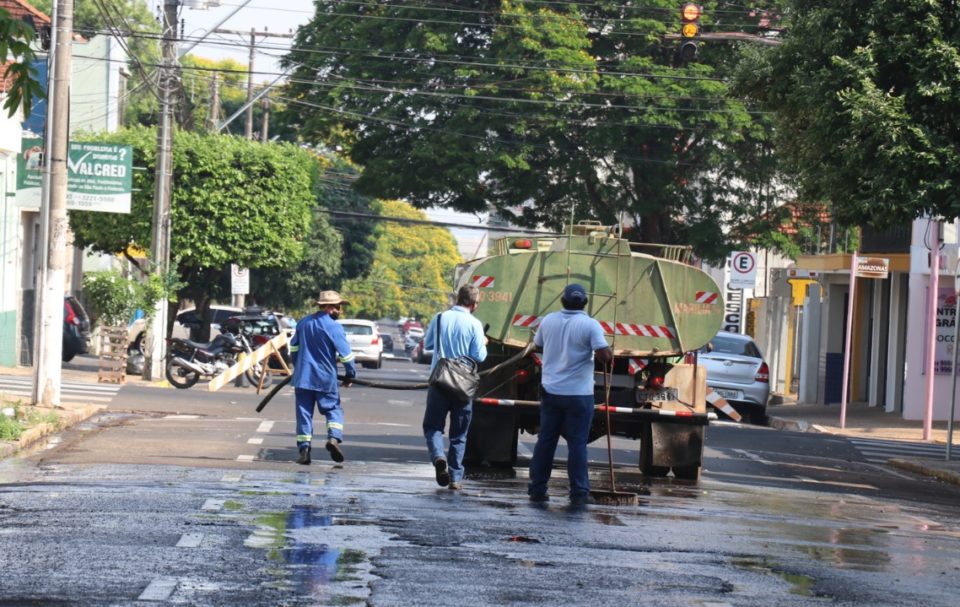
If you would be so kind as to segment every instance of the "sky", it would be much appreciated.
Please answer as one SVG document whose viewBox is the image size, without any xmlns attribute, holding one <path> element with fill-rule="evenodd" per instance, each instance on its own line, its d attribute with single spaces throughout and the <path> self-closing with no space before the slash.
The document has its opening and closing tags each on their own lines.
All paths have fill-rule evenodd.
<svg viewBox="0 0 960 607">
<path fill-rule="evenodd" d="M 184 37 L 188 39 L 196 38 L 213 29 L 229 29 L 247 32 L 251 29 L 280 33 L 296 32 L 297 27 L 310 21 L 314 13 L 313 0 L 252 0 L 221 25 L 217 24 L 243 4 L 245 0 L 221 0 L 221 6 L 202 11 L 185 8 L 181 9 L 181 18 L 184 22 Z M 245 35 L 211 34 L 208 39 L 190 52 L 195 55 L 212 59 L 232 58 L 246 65 L 249 59 L 249 34 Z M 293 40 L 284 38 L 260 38 L 264 46 L 274 47 L 259 50 L 255 56 L 254 72 L 282 73 L 279 60 Z M 452 228 L 451 232 L 457 241 L 462 256 L 467 260 L 483 255 L 487 246 L 486 231 L 481 229 L 462 229 Z M 469 225 L 481 223 L 476 216 L 440 209 L 431 209 L 427 213 L 431 220 Z M 157 11 L 163 0 L 147 0 L 152 10 Z M 275 76 L 262 74 L 256 77 L 257 82 L 272 81 Z"/>
<path fill-rule="evenodd" d="M 248 32 L 252 28 L 278 33 L 296 32 L 297 27 L 308 22 L 313 14 L 313 0 L 252 0 L 218 28 Z M 221 6 L 204 10 L 181 8 L 181 18 L 184 22 L 184 36 L 189 39 L 200 36 L 217 26 L 220 21 L 244 4 L 244 0 L 221 0 Z M 193 50 L 192 54 L 212 59 L 232 58 L 244 64 L 248 62 L 248 52 L 249 35 L 243 36 L 224 34 L 211 34 L 207 40 Z M 258 43 L 262 41 L 267 48 L 258 51 L 255 57 L 255 72 L 280 72 L 279 59 L 293 40 L 284 38 L 258 37 Z M 148 0 L 155 11 L 162 0 Z M 274 79 L 264 75 L 260 80 Z"/>
</svg>

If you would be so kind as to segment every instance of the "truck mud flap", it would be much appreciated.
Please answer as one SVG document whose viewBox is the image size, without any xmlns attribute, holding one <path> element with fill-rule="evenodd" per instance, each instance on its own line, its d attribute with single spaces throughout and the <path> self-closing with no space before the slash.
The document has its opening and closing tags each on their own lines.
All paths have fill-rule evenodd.
<svg viewBox="0 0 960 607">
<path fill-rule="evenodd" d="M 508 410 L 486 410 L 479 416 L 475 406 L 478 401 L 474 401 L 475 405 L 474 414 L 469 428 L 466 451 L 464 458 L 465 464 L 472 466 L 515 466 L 517 455 L 518 429 L 516 425 L 515 412 Z"/>
</svg>

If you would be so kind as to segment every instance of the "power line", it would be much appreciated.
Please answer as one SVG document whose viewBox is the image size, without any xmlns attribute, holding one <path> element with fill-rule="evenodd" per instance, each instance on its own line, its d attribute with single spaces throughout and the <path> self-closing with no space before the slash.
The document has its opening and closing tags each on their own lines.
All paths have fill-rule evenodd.
<svg viewBox="0 0 960 607">
<path fill-rule="evenodd" d="M 535 230 L 523 228 L 511 228 L 487 225 L 473 225 L 460 223 L 387 216 L 370 213 L 343 211 L 339 211 L 323 208 L 317 210 L 333 217 L 348 219 L 385 221 L 413 225 L 428 225 L 440 227 L 449 227 L 474 230 L 549 236 L 561 236 L 555 232 Z"/>
</svg>

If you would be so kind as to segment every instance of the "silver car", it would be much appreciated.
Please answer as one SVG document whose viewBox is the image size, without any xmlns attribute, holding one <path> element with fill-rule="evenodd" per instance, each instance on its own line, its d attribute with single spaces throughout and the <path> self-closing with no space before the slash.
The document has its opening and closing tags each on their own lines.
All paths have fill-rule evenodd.
<svg viewBox="0 0 960 607">
<path fill-rule="evenodd" d="M 357 362 L 366 368 L 380 369 L 382 365 L 382 359 L 383 345 L 377 324 L 373 321 L 357 319 L 340 319 L 336 322 L 342 325 L 348 342 Z"/>
<path fill-rule="evenodd" d="M 699 363 L 707 369 L 707 385 L 726 400 L 743 418 L 743 422 L 764 423 L 769 393 L 769 368 L 760 351 L 750 336 L 720 331 L 699 353 Z"/>
</svg>

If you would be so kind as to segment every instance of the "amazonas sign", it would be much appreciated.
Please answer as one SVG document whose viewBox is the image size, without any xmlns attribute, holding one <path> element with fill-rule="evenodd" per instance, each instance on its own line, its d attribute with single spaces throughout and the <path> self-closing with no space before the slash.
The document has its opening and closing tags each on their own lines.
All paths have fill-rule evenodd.
<svg viewBox="0 0 960 607">
<path fill-rule="evenodd" d="M 67 198 L 67 209 L 119 213 L 129 213 L 131 206 L 132 176 L 132 147 L 127 145 L 79 142 L 70 142 L 68 155 Z M 17 188 L 16 200 L 19 206 L 40 209 L 43 166 L 43 143 L 41 139 L 22 139 L 22 152 L 18 157 Z"/>
</svg>

